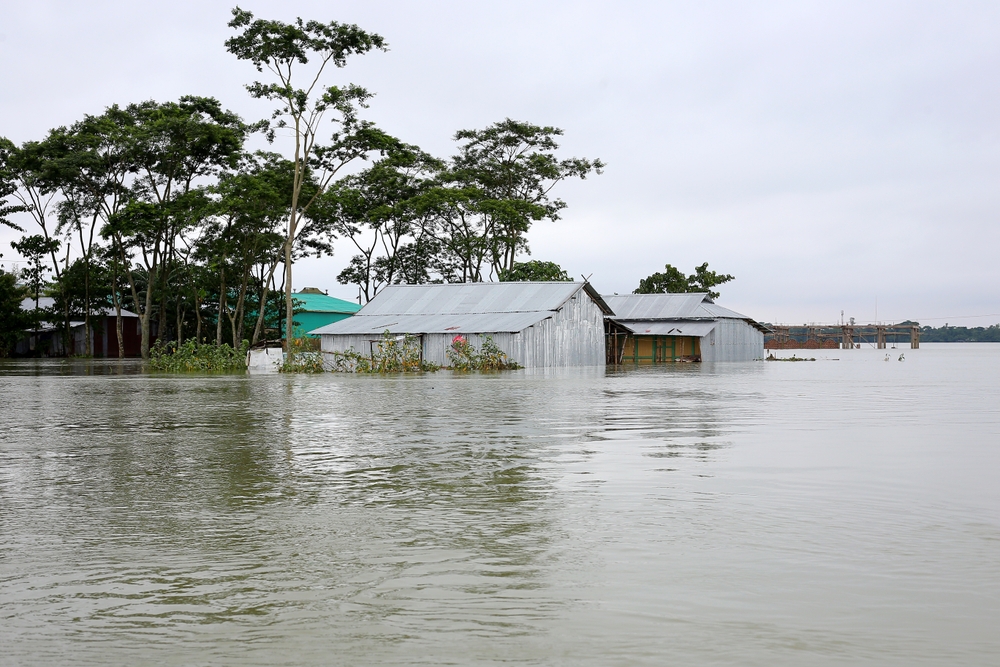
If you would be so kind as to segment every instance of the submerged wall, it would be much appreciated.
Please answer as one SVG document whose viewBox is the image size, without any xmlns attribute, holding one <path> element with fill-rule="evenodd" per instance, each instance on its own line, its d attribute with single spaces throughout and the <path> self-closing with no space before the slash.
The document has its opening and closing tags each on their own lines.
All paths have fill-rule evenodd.
<svg viewBox="0 0 1000 667">
<path fill-rule="evenodd" d="M 604 314 L 597 304 L 581 289 L 551 316 L 519 332 L 463 332 L 421 334 L 424 360 L 445 366 L 451 364 L 446 354 L 455 336 L 460 333 L 479 349 L 486 336 L 492 337 L 494 343 L 514 361 L 526 368 L 605 365 L 605 349 Z M 325 352 L 343 352 L 349 349 L 366 356 L 370 354 L 373 340 L 377 341 L 378 335 L 321 334 L 321 349 Z"/>
<path fill-rule="evenodd" d="M 751 361 L 764 358 L 764 336 L 762 332 L 742 320 L 724 318 L 718 320 L 714 329 L 707 335 L 701 338 L 700 350 L 702 362 L 726 362 Z"/>
</svg>

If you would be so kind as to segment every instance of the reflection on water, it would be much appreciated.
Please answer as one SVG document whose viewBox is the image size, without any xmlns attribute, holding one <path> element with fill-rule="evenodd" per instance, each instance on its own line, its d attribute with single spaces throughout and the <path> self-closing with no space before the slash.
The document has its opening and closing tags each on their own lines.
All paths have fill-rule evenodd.
<svg viewBox="0 0 1000 667">
<path fill-rule="evenodd" d="M 0 362 L 3 419 L 0 442 L 0 645 L 13 664 L 141 662 L 256 664 L 626 663 L 855 664 L 983 664 L 1000 652 L 1000 494 L 991 476 L 1000 461 L 996 396 L 1000 346 L 929 346 L 890 366 L 866 351 L 808 364 L 712 364 L 483 375 L 432 374 L 418 377 L 155 376 L 131 362 Z"/>
</svg>

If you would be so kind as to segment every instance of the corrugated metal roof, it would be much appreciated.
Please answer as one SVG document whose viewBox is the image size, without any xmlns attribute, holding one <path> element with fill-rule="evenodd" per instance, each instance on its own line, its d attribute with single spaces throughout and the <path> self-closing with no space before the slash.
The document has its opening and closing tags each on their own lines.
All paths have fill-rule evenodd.
<svg viewBox="0 0 1000 667">
<path fill-rule="evenodd" d="M 518 332 L 550 317 L 570 299 L 584 291 L 604 312 L 611 315 L 611 310 L 600 296 L 587 283 L 565 282 L 512 282 L 415 285 L 392 285 L 385 288 L 353 317 L 312 330 L 310 334 L 379 335 L 387 330 L 393 333 L 461 333 Z"/>
<path fill-rule="evenodd" d="M 39 297 L 38 302 L 39 309 L 50 309 L 54 307 L 56 300 L 52 297 Z M 115 309 L 111 307 L 105 307 L 103 308 L 96 308 L 90 313 L 93 315 L 103 315 L 115 317 L 116 313 Z M 29 297 L 22 300 L 20 309 L 30 311 L 35 309 L 35 300 Z M 138 318 L 138 315 L 125 309 L 121 309 L 122 317 L 133 317 Z M 72 326 L 82 325 L 83 321 L 76 324 L 72 324 Z"/>
<path fill-rule="evenodd" d="M 511 282 L 507 283 L 473 283 L 418 285 L 392 285 L 385 288 L 360 311 L 360 315 L 435 315 L 481 313 L 508 313 L 554 311 L 583 287 L 583 283 L 565 282 Z"/>
<path fill-rule="evenodd" d="M 679 293 L 675 294 L 605 295 L 604 299 L 615 313 L 615 320 L 662 319 L 681 319 L 695 317 L 712 317 L 712 315 L 700 310 L 701 305 L 708 299 L 707 293 Z"/>
<path fill-rule="evenodd" d="M 302 302 L 303 306 L 302 310 L 306 312 L 327 313 L 337 313 L 352 314 L 357 312 L 362 308 L 359 304 L 326 295 L 307 292 L 292 293 L 293 298 Z"/>
<path fill-rule="evenodd" d="M 672 294 L 615 295 L 603 297 L 615 313 L 612 319 L 631 328 L 627 322 L 641 320 L 652 321 L 738 319 L 746 322 L 755 328 L 765 333 L 770 332 L 767 328 L 747 316 L 715 304 L 706 293 L 676 293 Z"/>
<path fill-rule="evenodd" d="M 697 320 L 615 320 L 636 334 L 663 335 L 703 337 L 714 329 L 717 323 L 713 321 Z"/>
<path fill-rule="evenodd" d="M 748 317 L 735 311 L 723 307 L 713 303 L 703 303 L 700 308 L 711 316 L 720 318 L 743 319 L 749 319 Z"/>
<path fill-rule="evenodd" d="M 410 333 L 415 334 L 450 333 L 486 333 L 519 332 L 552 316 L 554 311 L 533 311 L 531 312 L 499 313 L 471 313 L 419 315 L 357 315 L 319 328 L 308 333 L 315 335 L 326 334 L 359 335 L 370 335 L 377 337 L 387 330 L 394 334 Z"/>
</svg>

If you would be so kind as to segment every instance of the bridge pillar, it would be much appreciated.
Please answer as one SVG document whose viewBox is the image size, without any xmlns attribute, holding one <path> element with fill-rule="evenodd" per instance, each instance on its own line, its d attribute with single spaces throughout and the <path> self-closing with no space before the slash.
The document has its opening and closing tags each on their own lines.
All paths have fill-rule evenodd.
<svg viewBox="0 0 1000 667">
<path fill-rule="evenodd" d="M 854 349 L 853 337 L 854 333 L 852 327 L 843 326 L 841 329 L 842 334 L 841 349 Z"/>
</svg>

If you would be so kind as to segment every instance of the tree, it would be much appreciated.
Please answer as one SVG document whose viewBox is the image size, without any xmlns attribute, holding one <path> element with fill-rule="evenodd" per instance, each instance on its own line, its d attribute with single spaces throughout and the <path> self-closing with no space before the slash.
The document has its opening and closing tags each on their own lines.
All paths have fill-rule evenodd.
<svg viewBox="0 0 1000 667">
<path fill-rule="evenodd" d="M 604 166 L 603 161 L 578 158 L 558 159 L 555 154 L 559 147 L 554 138 L 563 135 L 562 129 L 512 120 L 508 118 L 481 130 L 460 130 L 454 137 L 460 144 L 459 151 L 441 177 L 448 190 L 436 194 L 439 214 L 435 232 L 442 246 L 454 254 L 462 268 L 462 279 L 475 282 L 496 277 L 503 271 L 512 271 L 517 254 L 528 251 L 526 235 L 533 222 L 541 220 L 558 220 L 560 211 L 566 207 L 566 202 L 550 197 L 556 184 L 568 178 L 586 178 L 591 172 L 601 174 Z"/>
<path fill-rule="evenodd" d="M 16 195 L 18 188 L 18 182 L 17 177 L 9 161 L 16 150 L 16 146 L 8 139 L 0 136 L 0 226 L 5 226 L 23 232 L 23 228 L 13 222 L 9 216 L 24 210 L 23 206 L 13 204 L 9 201 Z"/>
<path fill-rule="evenodd" d="M 21 306 L 22 301 L 29 296 L 29 290 L 26 286 L 18 285 L 15 275 L 0 268 L 0 357 L 6 357 L 11 353 L 19 340 L 38 325 L 37 311 L 24 310 Z"/>
<path fill-rule="evenodd" d="M 127 203 L 111 216 L 102 234 L 119 246 L 122 259 L 135 253 L 141 260 L 147 276 L 144 299 L 140 299 L 132 269 L 125 270 L 132 292 L 134 309 L 140 318 L 142 331 L 141 350 L 143 358 L 148 358 L 151 339 L 151 318 L 155 296 L 160 300 L 159 325 L 164 326 L 169 283 L 177 258 L 177 243 L 185 231 L 198 224 L 210 211 L 199 203 L 198 182 L 237 165 L 246 135 L 251 129 L 234 113 L 224 110 L 214 98 L 184 96 L 178 102 L 158 103 L 151 101 L 130 105 L 123 110 L 112 107 L 112 111 L 123 113 L 129 126 L 127 136 L 127 159 L 136 178 L 130 186 Z"/>
<path fill-rule="evenodd" d="M 357 119 L 357 109 L 366 107 L 371 95 L 365 89 L 355 85 L 322 87 L 320 83 L 328 66 L 344 68 L 348 56 L 367 53 L 373 49 L 387 50 L 382 36 L 366 32 L 355 25 L 297 20 L 291 24 L 254 18 L 253 14 L 237 7 L 232 10 L 233 17 L 228 26 L 241 32 L 225 42 L 227 50 L 241 60 L 249 60 L 260 73 L 266 67 L 278 81 L 271 83 L 256 82 L 246 86 L 252 97 L 277 103 L 271 119 L 277 124 L 269 130 L 268 139 L 274 140 L 276 129 L 291 128 L 294 141 L 291 201 L 284 245 L 286 326 L 286 340 L 291 341 L 293 337 L 292 265 L 294 240 L 300 231 L 300 220 L 345 165 L 372 152 L 389 146 L 394 142 L 370 123 Z M 327 146 L 317 143 L 324 118 L 329 114 L 337 128 Z M 305 76 L 304 85 L 299 87 L 299 69 L 314 61 L 313 71 Z M 303 198 L 303 187 L 311 177 L 317 186 L 311 197 Z"/>
<path fill-rule="evenodd" d="M 100 116 L 87 116 L 69 128 L 61 127 L 51 131 L 39 145 L 43 156 L 42 181 L 48 190 L 59 191 L 63 197 L 57 207 L 58 217 L 57 234 L 77 235 L 83 264 L 77 271 L 82 273 L 84 330 L 90 332 L 91 304 L 96 301 L 90 297 L 91 270 L 95 248 L 95 231 L 115 213 L 125 200 L 127 193 L 125 182 L 131 166 L 127 157 L 128 144 L 126 140 L 128 123 L 116 107 Z M 84 354 L 92 355 L 90 335 L 86 338 Z M 67 305 L 71 300 L 68 294 L 61 294 Z"/>
<path fill-rule="evenodd" d="M 706 292 L 712 300 L 719 297 L 720 293 L 710 288 L 734 280 L 734 276 L 727 274 L 720 274 L 709 270 L 707 262 L 695 268 L 695 273 L 687 277 L 678 269 L 667 263 L 664 272 L 658 272 L 640 280 L 639 287 L 632 293 L 637 294 L 677 293 L 695 293 Z"/>
<path fill-rule="evenodd" d="M 55 239 L 48 239 L 41 235 L 32 235 L 23 237 L 18 241 L 11 242 L 11 247 L 19 252 L 29 265 L 22 270 L 22 277 L 25 281 L 29 291 L 29 296 L 35 300 L 35 309 L 37 310 L 42 289 L 46 284 L 44 258 L 46 254 L 54 254 L 59 248 L 60 242 Z"/>
<path fill-rule="evenodd" d="M 435 172 L 442 167 L 442 163 L 413 146 L 399 146 L 358 174 L 343 178 L 326 192 L 318 201 L 312 216 L 332 234 L 350 239 L 359 252 L 336 278 L 342 284 L 357 284 L 364 301 L 369 301 L 383 286 L 402 282 L 423 283 L 430 281 L 430 269 L 438 246 L 426 234 L 425 213 L 417 201 L 432 185 Z"/>
<path fill-rule="evenodd" d="M 273 274 L 282 257 L 282 244 L 284 237 L 280 229 L 290 207 L 291 163 L 277 154 L 260 152 L 244 157 L 238 170 L 222 174 L 211 192 L 217 197 L 216 212 L 205 226 L 202 238 L 197 241 L 196 256 L 215 268 L 214 273 L 219 280 L 219 320 L 217 330 L 217 343 L 221 341 L 221 320 L 223 313 L 228 318 L 234 345 L 239 345 L 243 338 L 246 308 L 252 284 L 256 284 L 257 303 L 266 303 Z M 252 343 L 259 337 L 264 319 L 263 313 L 258 311 Z M 235 306 L 228 306 L 227 275 L 231 289 L 235 285 Z M 299 244 L 310 238 L 310 233 L 302 233 L 297 238 Z"/>
<path fill-rule="evenodd" d="M 554 262 L 531 260 L 527 262 L 515 262 L 510 270 L 501 271 L 499 278 L 500 282 L 541 281 L 572 281 L 564 269 Z"/>
</svg>

